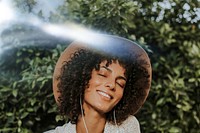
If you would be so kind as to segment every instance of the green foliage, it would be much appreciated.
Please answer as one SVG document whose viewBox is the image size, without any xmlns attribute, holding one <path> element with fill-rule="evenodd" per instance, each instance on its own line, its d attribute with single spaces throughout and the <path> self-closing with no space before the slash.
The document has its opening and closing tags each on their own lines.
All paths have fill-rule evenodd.
<svg viewBox="0 0 200 133">
<path fill-rule="evenodd" d="M 94 1 L 95 0 L 90 1 L 84 0 L 79 0 L 75 1 L 73 0 L 69 0 L 66 4 L 61 7 L 58 13 L 53 15 L 51 21 L 56 21 L 56 23 L 58 18 L 60 20 L 59 21 L 63 22 L 71 20 L 72 21 L 80 24 L 80 23 L 88 27 L 89 28 L 93 28 L 98 31 L 101 32 L 106 32 L 112 34 L 118 34 L 123 36 L 127 36 L 129 28 L 133 28 L 137 26 L 131 21 L 133 21 L 135 16 L 135 12 L 137 12 L 138 8 L 136 3 L 130 0 L 112 0 L 104 1 L 100 0 Z"/>
<path fill-rule="evenodd" d="M 54 100 L 52 90 L 52 83 L 51 85 L 53 71 L 56 61 L 60 55 L 61 51 L 63 51 L 62 47 L 58 45 L 56 49 L 52 50 L 40 49 L 42 48 L 26 47 L 20 48 L 16 50 L 16 62 L 12 65 L 16 66 L 22 64 L 24 68 L 20 73 L 16 72 L 12 72 L 8 68 L 4 67 L 1 72 L 1 78 L 0 93 L 1 101 L 0 105 L 1 109 L 0 118 L 1 119 L 0 124 L 0 132 L 21 132 L 25 133 L 32 132 L 41 132 L 48 128 L 53 128 L 56 122 L 56 119 L 59 120 L 57 114 L 57 106 Z M 44 123 L 47 119 L 50 122 Z M 28 55 L 28 57 L 25 56 Z"/>
<path fill-rule="evenodd" d="M 51 15 L 50 21 L 57 23 L 64 23 L 68 21 L 72 21 L 86 26 L 101 32 L 123 36 L 140 43 L 147 51 L 151 59 L 153 72 L 153 78 L 151 90 L 148 98 L 140 112 L 136 115 L 140 123 L 142 132 L 154 133 L 155 132 L 163 133 L 167 132 L 174 133 L 179 133 L 183 132 L 194 133 L 200 132 L 200 97 L 200 53 L 200 34 L 199 21 L 195 12 L 200 7 L 200 3 L 195 0 L 185 1 L 169 0 L 170 8 L 163 7 L 161 1 L 131 0 L 110 0 L 106 1 L 100 0 L 92 1 L 84 0 L 67 0 L 63 5 L 59 7 L 57 13 Z M 55 119 L 60 120 L 52 93 L 52 74 L 55 63 L 64 48 L 58 47 L 52 50 L 45 50 L 29 48 L 20 49 L 13 53 L 16 57 L 16 61 L 8 60 L 0 64 L 3 65 L 0 78 L 1 83 L 0 88 L 0 120 L 0 132 L 40 132 L 57 126 Z M 187 10 L 182 8 L 187 3 L 191 8 Z M 185 13 L 191 15 L 185 18 Z"/>
</svg>

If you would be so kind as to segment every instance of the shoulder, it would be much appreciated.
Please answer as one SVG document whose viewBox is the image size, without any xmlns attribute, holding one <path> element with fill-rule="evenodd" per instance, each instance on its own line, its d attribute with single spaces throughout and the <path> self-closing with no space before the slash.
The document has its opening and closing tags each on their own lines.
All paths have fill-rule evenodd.
<svg viewBox="0 0 200 133">
<path fill-rule="evenodd" d="M 62 126 L 59 126 L 52 130 L 46 131 L 43 133 L 65 133 L 69 132 L 72 133 L 76 133 L 76 126 L 75 125 L 70 123 L 67 123 Z"/>
<path fill-rule="evenodd" d="M 131 115 L 132 116 L 130 116 L 118 127 L 122 127 L 122 128 L 126 130 L 124 131 L 132 131 L 133 132 L 134 130 L 134 133 L 140 133 L 140 126 L 139 122 L 136 117 Z"/>
<path fill-rule="evenodd" d="M 135 116 L 132 116 L 132 115 L 128 117 L 121 125 L 117 126 L 110 123 L 106 123 L 105 131 L 104 133 L 118 132 L 121 133 L 140 133 L 140 126 L 138 121 Z"/>
</svg>

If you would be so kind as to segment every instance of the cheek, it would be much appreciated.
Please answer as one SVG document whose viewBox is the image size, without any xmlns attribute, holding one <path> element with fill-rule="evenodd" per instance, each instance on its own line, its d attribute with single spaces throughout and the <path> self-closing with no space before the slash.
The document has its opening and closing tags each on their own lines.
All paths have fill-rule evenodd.
<svg viewBox="0 0 200 133">
<path fill-rule="evenodd" d="M 118 91 L 116 94 L 115 106 L 119 103 L 123 96 L 123 91 Z"/>
<path fill-rule="evenodd" d="M 93 79 L 89 81 L 89 85 L 87 89 L 89 91 L 90 91 L 101 85 L 101 83 L 103 82 L 98 79 Z"/>
<path fill-rule="evenodd" d="M 97 79 L 93 79 L 89 81 L 88 88 L 85 89 L 85 94 L 84 94 L 86 99 L 90 98 L 94 98 L 95 95 L 94 95 L 96 91 L 96 90 L 101 84 L 101 82 Z"/>
<path fill-rule="evenodd" d="M 121 90 L 118 90 L 117 95 L 117 99 L 120 101 L 123 96 L 123 92 L 125 91 Z"/>
</svg>

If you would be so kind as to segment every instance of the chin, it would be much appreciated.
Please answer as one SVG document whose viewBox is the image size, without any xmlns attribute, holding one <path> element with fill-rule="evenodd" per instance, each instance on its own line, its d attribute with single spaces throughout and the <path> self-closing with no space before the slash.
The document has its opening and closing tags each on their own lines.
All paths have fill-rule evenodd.
<svg viewBox="0 0 200 133">
<path fill-rule="evenodd" d="M 105 114 L 112 110 L 112 108 L 103 107 L 99 106 L 98 107 L 97 105 L 96 110 L 102 114 Z M 105 105 L 104 104 L 104 106 L 105 106 Z"/>
</svg>

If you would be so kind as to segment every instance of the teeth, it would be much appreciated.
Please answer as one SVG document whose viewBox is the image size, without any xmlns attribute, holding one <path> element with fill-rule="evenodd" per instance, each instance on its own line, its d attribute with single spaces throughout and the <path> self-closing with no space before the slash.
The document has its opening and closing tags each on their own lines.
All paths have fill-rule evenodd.
<svg viewBox="0 0 200 133">
<path fill-rule="evenodd" d="M 112 97 L 107 94 L 103 92 L 99 91 L 98 92 L 99 94 L 108 98 L 111 99 L 111 98 Z"/>
</svg>

